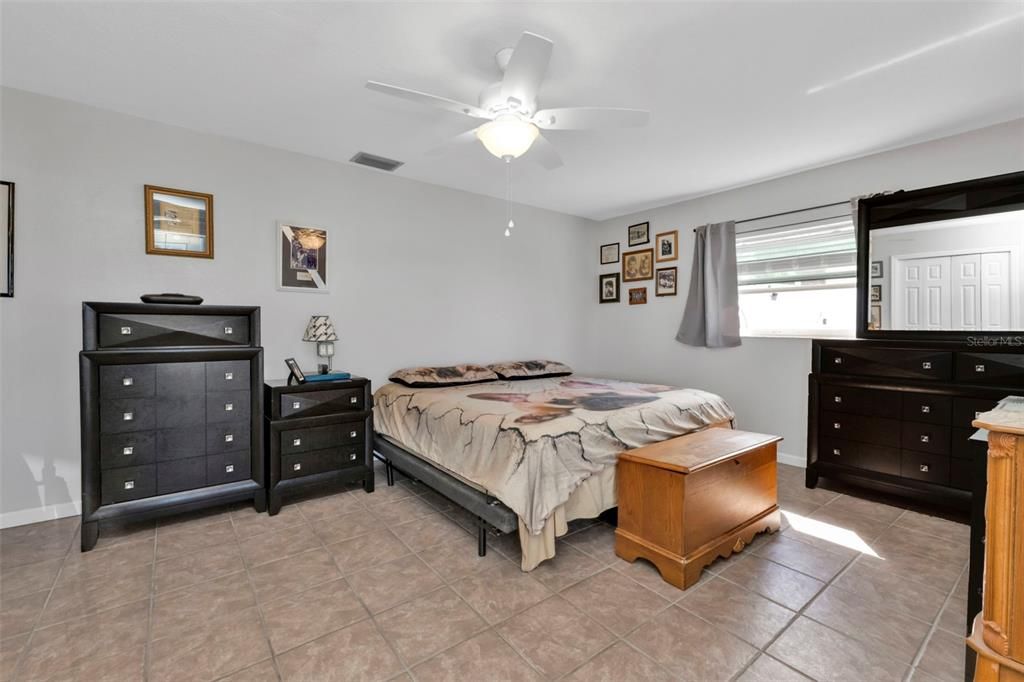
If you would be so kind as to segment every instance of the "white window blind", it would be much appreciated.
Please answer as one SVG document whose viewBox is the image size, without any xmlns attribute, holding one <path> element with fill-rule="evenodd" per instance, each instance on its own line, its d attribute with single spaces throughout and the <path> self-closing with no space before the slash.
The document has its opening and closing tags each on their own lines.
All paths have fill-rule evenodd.
<svg viewBox="0 0 1024 682">
<path fill-rule="evenodd" d="M 833 216 L 800 220 L 798 212 L 788 217 L 796 222 L 768 227 L 753 227 L 738 234 L 736 239 L 738 278 L 741 292 L 799 289 L 807 290 L 852 285 L 856 276 L 856 243 L 853 222 L 848 216 Z"/>
</svg>

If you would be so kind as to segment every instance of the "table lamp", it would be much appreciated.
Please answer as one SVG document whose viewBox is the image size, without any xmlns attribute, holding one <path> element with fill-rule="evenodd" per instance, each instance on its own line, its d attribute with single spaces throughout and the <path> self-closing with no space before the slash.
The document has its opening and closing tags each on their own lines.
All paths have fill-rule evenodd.
<svg viewBox="0 0 1024 682">
<path fill-rule="evenodd" d="M 332 372 L 332 360 L 334 353 L 334 346 L 333 342 L 337 340 L 337 334 L 328 315 L 313 315 L 307 326 L 302 341 L 317 342 L 317 356 L 327 359 L 327 372 Z"/>
</svg>

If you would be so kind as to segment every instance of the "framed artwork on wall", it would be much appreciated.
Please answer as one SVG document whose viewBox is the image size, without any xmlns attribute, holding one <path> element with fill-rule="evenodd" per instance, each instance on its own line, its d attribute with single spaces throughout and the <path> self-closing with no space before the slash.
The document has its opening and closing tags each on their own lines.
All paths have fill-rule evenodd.
<svg viewBox="0 0 1024 682">
<path fill-rule="evenodd" d="M 620 258 L 620 246 L 618 242 L 601 245 L 600 250 L 600 262 L 602 265 L 609 264 L 618 263 Z"/>
<path fill-rule="evenodd" d="M 284 291 L 294 291 L 318 293 L 328 293 L 328 233 L 326 229 L 283 223 L 279 223 L 277 232 L 279 248 L 277 259 L 277 289 Z"/>
<path fill-rule="evenodd" d="M 870 305 L 870 314 L 868 324 L 868 328 L 874 330 L 881 330 L 881 305 Z"/>
<path fill-rule="evenodd" d="M 656 235 L 656 260 L 659 262 L 673 261 L 678 259 L 678 230 L 668 232 L 660 233 Z"/>
<path fill-rule="evenodd" d="M 870 301 L 874 303 L 880 303 L 882 300 L 882 289 L 881 285 L 870 285 Z"/>
<path fill-rule="evenodd" d="M 648 280 L 653 278 L 654 272 L 653 273 L 654 253 L 653 249 L 645 249 L 623 253 L 622 258 L 622 281 L 626 282 Z"/>
<path fill-rule="evenodd" d="M 0 297 L 13 297 L 14 291 L 14 232 L 15 186 L 14 182 L 0 181 Z"/>
<path fill-rule="evenodd" d="M 615 303 L 620 301 L 620 275 L 616 272 L 607 274 L 599 275 L 599 303 Z"/>
<path fill-rule="evenodd" d="M 677 268 L 674 267 L 656 269 L 656 296 L 675 296 L 677 293 Z"/>
<path fill-rule="evenodd" d="M 628 226 L 628 246 L 632 247 L 649 243 L 649 222 L 644 222 Z"/>
<path fill-rule="evenodd" d="M 873 278 L 883 278 L 883 261 L 872 261 L 870 264 L 870 276 Z"/>
<path fill-rule="evenodd" d="M 629 289 L 629 305 L 639 305 L 647 303 L 647 287 L 642 287 L 640 288 L 633 288 Z"/>
<path fill-rule="evenodd" d="M 214 258 L 213 194 L 145 185 L 146 254 L 209 258 Z"/>
</svg>

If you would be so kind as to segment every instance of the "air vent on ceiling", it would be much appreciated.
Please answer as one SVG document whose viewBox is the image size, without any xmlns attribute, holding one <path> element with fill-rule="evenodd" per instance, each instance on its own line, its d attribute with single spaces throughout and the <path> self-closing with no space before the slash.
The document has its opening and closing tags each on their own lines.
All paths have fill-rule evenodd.
<svg viewBox="0 0 1024 682">
<path fill-rule="evenodd" d="M 389 172 L 392 172 L 404 164 L 402 162 L 363 152 L 358 152 L 349 160 L 353 163 Z"/>
</svg>

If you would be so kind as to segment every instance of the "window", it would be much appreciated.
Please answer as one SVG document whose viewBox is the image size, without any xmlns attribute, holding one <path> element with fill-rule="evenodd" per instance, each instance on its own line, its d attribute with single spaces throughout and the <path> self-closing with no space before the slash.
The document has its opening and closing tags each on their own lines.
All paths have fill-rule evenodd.
<svg viewBox="0 0 1024 682">
<path fill-rule="evenodd" d="M 811 211 L 794 212 L 778 217 L 745 223 L 737 229 L 737 254 L 741 334 L 745 336 L 848 336 L 854 333 L 856 313 L 856 243 L 853 223 L 844 204 Z"/>
</svg>

